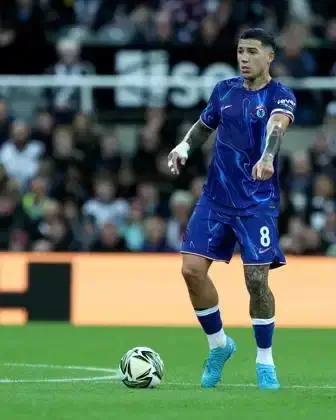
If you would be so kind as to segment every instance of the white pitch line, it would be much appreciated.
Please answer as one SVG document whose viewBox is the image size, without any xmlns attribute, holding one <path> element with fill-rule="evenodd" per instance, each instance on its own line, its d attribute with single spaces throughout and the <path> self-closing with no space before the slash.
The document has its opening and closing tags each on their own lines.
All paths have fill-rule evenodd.
<svg viewBox="0 0 336 420">
<path fill-rule="evenodd" d="M 39 379 L 34 380 L 16 379 L 0 379 L 0 384 L 21 383 L 62 383 L 85 382 L 97 382 L 110 380 L 114 380 L 117 378 L 114 374 L 110 376 L 98 377 L 94 377 L 72 378 L 61 378 Z"/>
<path fill-rule="evenodd" d="M 61 365 L 45 364 L 38 364 L 16 363 L 5 363 L 1 366 L 14 367 L 21 367 L 36 368 L 70 370 L 76 370 L 98 372 L 103 372 L 110 373 L 110 375 L 75 378 L 57 378 L 35 379 L 14 379 L 0 378 L 0 384 L 23 383 L 62 383 L 85 382 L 96 382 L 112 380 L 116 380 L 119 378 L 118 369 L 103 368 L 84 366 Z"/>
<path fill-rule="evenodd" d="M 292 385 L 290 386 L 284 386 L 285 389 L 294 389 L 313 390 L 336 390 L 336 386 L 334 385 L 308 385 L 310 386 L 304 385 Z"/>
<path fill-rule="evenodd" d="M 88 371 L 104 372 L 111 373 L 115 373 L 118 369 L 104 368 L 93 367 L 85 366 L 80 366 L 64 365 L 42 364 L 37 364 L 17 363 L 4 363 L 3 366 L 21 367 L 36 368 L 57 369 L 75 370 Z"/>
<path fill-rule="evenodd" d="M 78 378 L 61 378 L 31 379 L 0 379 L 0 384 L 19 383 L 60 383 L 83 382 L 92 382 L 115 381 L 119 379 L 118 369 L 104 368 L 85 366 L 59 365 L 47 364 L 8 363 L 4 363 L 2 366 L 37 368 L 53 369 L 76 370 L 111 373 L 109 375 Z M 282 389 L 301 390 L 336 390 L 336 385 L 300 385 L 294 384 L 292 385 L 282 386 Z M 258 388 L 255 384 L 250 383 L 242 384 L 228 384 L 222 383 L 219 388 Z M 183 382 L 163 382 L 161 385 L 189 387 L 198 387 L 200 384 Z"/>
<path fill-rule="evenodd" d="M 296 390 L 294 389 L 309 390 L 336 390 L 336 385 L 298 385 L 294 384 L 294 385 L 281 386 L 281 389 L 289 389 Z M 218 387 L 221 388 L 256 388 L 257 390 L 257 385 L 255 384 L 250 383 L 242 384 L 227 384 L 223 383 Z M 186 383 L 172 382 L 166 383 L 162 383 L 171 386 L 179 386 L 183 387 L 200 386 L 199 384 L 191 383 Z"/>
</svg>

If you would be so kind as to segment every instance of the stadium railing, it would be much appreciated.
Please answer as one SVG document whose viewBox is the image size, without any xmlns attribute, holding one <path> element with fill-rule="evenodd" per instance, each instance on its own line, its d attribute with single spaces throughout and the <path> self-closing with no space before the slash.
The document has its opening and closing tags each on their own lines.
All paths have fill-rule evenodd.
<svg viewBox="0 0 336 420">
<path fill-rule="evenodd" d="M 101 76 L 67 76 L 61 75 L 49 76 L 45 75 L 29 76 L 0 76 L 0 88 L 26 88 L 71 87 L 80 89 L 81 105 L 82 110 L 88 112 L 93 109 L 93 89 L 98 88 L 104 88 L 108 89 L 119 88 L 139 88 L 163 92 L 168 89 L 174 88 L 193 87 L 196 89 L 206 89 L 210 92 L 214 85 L 214 77 L 191 77 L 161 76 L 149 75 L 143 76 L 137 75 L 121 76 L 123 75 Z M 295 90 L 316 90 L 325 91 L 336 89 L 336 77 L 312 77 L 300 79 L 286 77 L 279 80 Z"/>
</svg>

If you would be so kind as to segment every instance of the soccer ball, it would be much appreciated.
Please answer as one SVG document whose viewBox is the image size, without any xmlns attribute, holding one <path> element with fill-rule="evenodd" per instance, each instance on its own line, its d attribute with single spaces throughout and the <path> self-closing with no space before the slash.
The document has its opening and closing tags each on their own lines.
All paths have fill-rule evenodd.
<svg viewBox="0 0 336 420">
<path fill-rule="evenodd" d="M 132 388 L 153 388 L 158 386 L 162 382 L 164 368 L 164 364 L 159 354 L 152 349 L 147 347 L 135 347 L 126 352 L 119 363 L 119 369 L 120 377 L 125 386 Z"/>
</svg>

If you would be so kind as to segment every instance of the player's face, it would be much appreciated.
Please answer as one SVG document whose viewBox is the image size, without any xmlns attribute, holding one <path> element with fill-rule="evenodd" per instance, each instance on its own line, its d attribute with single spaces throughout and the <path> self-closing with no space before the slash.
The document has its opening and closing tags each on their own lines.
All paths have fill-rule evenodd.
<svg viewBox="0 0 336 420">
<path fill-rule="evenodd" d="M 240 40 L 238 45 L 237 52 L 237 58 L 241 74 L 242 74 L 244 78 L 249 80 L 253 80 L 263 73 L 268 70 L 271 63 L 274 57 L 274 54 L 270 48 L 263 46 L 259 40 L 247 39 L 249 40 Z"/>
</svg>

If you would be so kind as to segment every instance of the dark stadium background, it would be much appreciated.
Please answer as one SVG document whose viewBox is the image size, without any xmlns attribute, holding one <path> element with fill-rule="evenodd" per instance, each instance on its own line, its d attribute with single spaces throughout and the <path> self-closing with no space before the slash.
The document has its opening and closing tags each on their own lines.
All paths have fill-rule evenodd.
<svg viewBox="0 0 336 420">
<path fill-rule="evenodd" d="M 182 106 L 170 98 L 173 92 L 184 94 L 176 88 L 168 91 L 168 99 L 156 98 L 147 90 L 128 89 L 128 95 L 141 99 L 136 106 L 126 100 L 122 105 L 114 89 L 94 89 L 94 110 L 89 114 L 81 111 L 78 90 L 73 91 L 65 109 L 54 105 L 62 89 L 9 88 L 2 84 L 0 94 L 0 250 L 16 251 L 176 252 L 187 221 L 203 182 L 211 150 L 211 140 L 205 148 L 194 153 L 179 179 L 173 179 L 168 172 L 166 155 L 198 116 L 207 98 L 202 93 Z M 155 72 L 156 59 L 163 59 L 169 75 L 183 62 L 191 63 L 201 76 L 212 64 L 223 63 L 236 72 L 235 40 L 241 29 L 252 26 L 263 27 L 275 33 L 279 47 L 278 57 L 272 69 L 274 76 L 288 76 L 300 80 L 306 77 L 329 77 L 336 75 L 336 18 L 334 1 L 305 0 L 298 5 L 294 0 L 239 0 L 235 1 L 167 0 L 132 1 L 58 0 L 20 0 L 1 2 L 0 29 L 1 75 L 30 75 L 57 74 L 61 71 L 59 46 L 78 51 L 78 59 L 69 66 L 67 71 L 85 75 L 111 75 L 119 73 L 117 62 L 125 51 L 140 57 L 122 71 L 131 78 L 137 73 Z M 304 255 L 336 255 L 336 206 L 335 191 L 336 169 L 336 99 L 331 86 L 328 90 L 294 90 L 298 100 L 297 120 L 286 138 L 281 157 L 282 212 L 279 222 L 281 242 L 287 254 Z M 14 142 L 25 143 L 26 154 L 16 165 L 7 161 L 16 159 Z"/>
<path fill-rule="evenodd" d="M 119 419 L 135 420 L 218 419 L 242 420 L 282 420 L 335 420 L 335 330 L 336 176 L 336 0 L 0 0 L 0 386 L 1 420 Z M 289 265 L 271 273 L 272 288 L 277 300 L 274 352 L 282 391 L 266 395 L 255 388 L 255 346 L 240 258 L 236 255 L 231 264 L 213 264 L 210 274 L 219 290 L 225 331 L 237 340 L 238 352 L 225 370 L 222 383 L 210 393 L 200 389 L 199 382 L 207 347 L 181 276 L 181 259 L 177 252 L 186 224 L 205 177 L 213 138 L 192 156 L 178 179 L 170 177 L 166 156 L 200 114 L 210 93 L 209 87 L 219 79 L 237 74 L 235 40 L 243 28 L 259 26 L 275 33 L 279 51 L 271 73 L 290 82 L 298 101 L 295 123 L 287 133 L 281 149 L 280 167 L 282 202 L 279 230 Z M 158 390 L 129 391 L 118 379 L 117 368 L 124 353 L 135 346 L 148 346 L 158 351 L 165 364 L 164 381 Z M 82 76 L 82 84 L 91 76 L 115 76 L 127 79 L 127 86 L 92 89 L 92 99 L 89 90 L 66 86 L 50 89 L 28 85 L 36 75 L 41 84 L 46 76 L 66 82 L 70 75 Z M 153 76 L 179 76 L 183 85 L 165 90 L 160 82 L 153 84 Z M 149 86 L 135 86 L 145 76 Z M 67 67 L 61 60 L 67 55 Z"/>
</svg>

